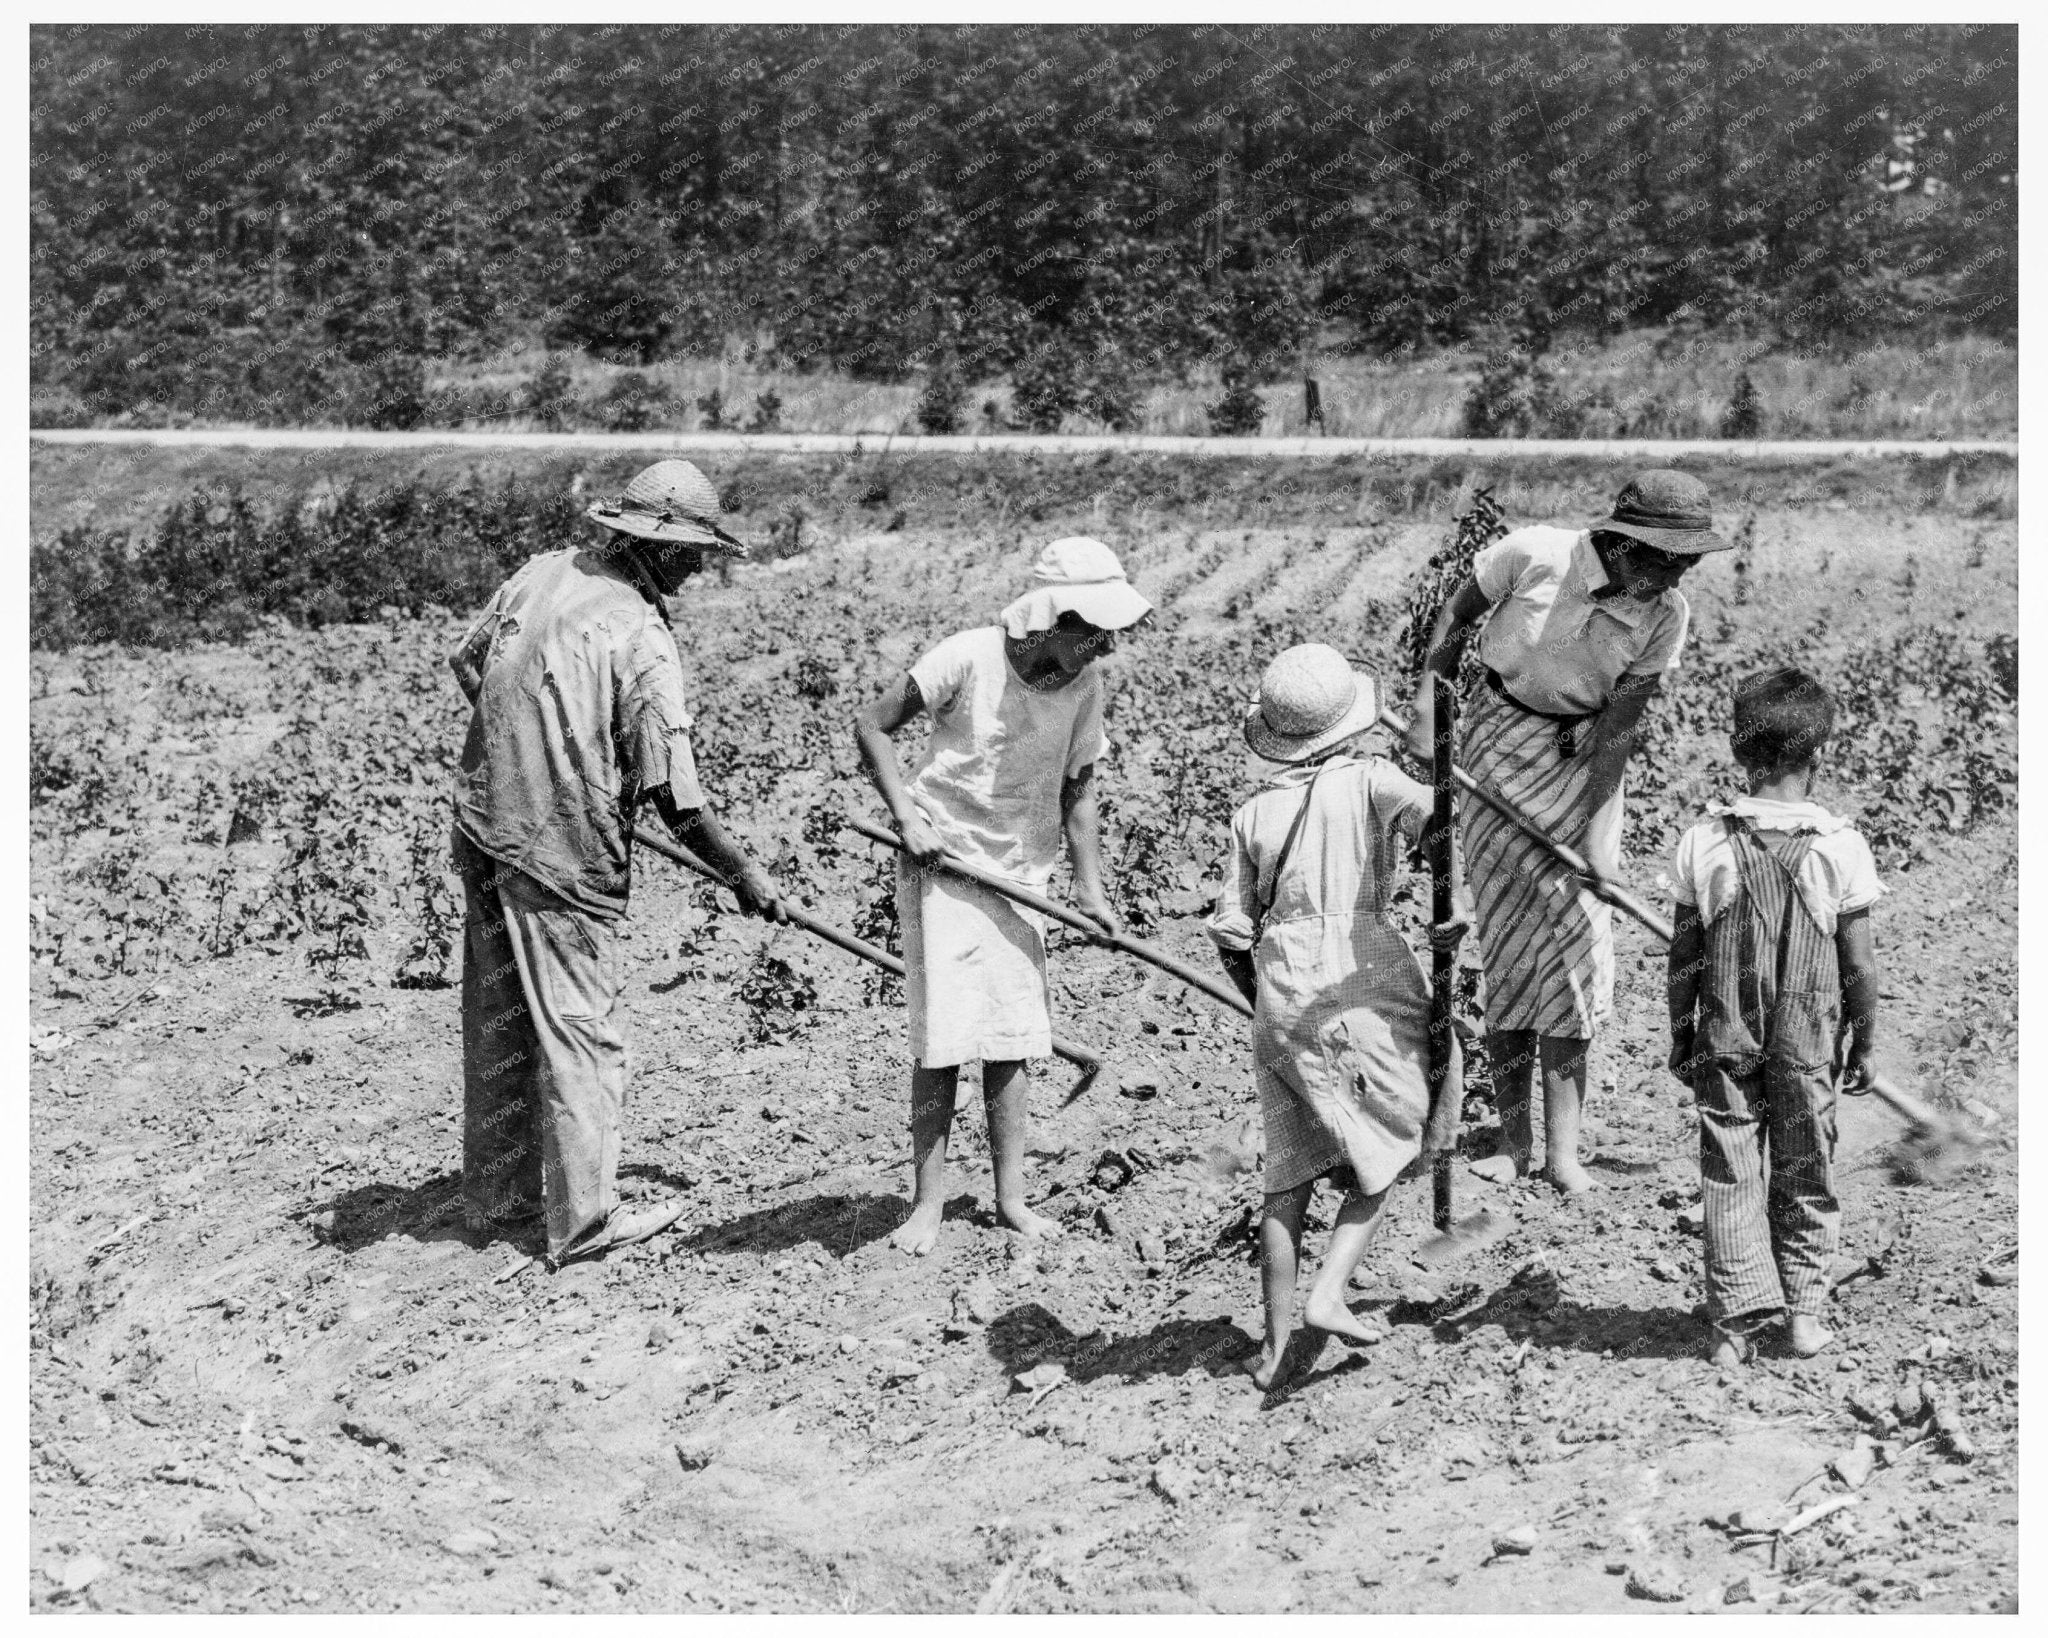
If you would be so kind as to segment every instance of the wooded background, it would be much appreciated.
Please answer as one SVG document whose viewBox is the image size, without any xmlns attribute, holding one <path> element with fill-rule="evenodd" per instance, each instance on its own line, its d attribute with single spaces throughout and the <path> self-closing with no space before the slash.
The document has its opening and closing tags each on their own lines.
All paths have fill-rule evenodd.
<svg viewBox="0 0 2048 1638">
<path fill-rule="evenodd" d="M 1826 347 L 2017 328 L 2017 31 L 2011 27 L 1162 26 L 73 27 L 31 29 L 32 380 L 82 421 L 153 403 L 203 415 L 287 419 L 307 405 L 351 402 L 369 425 L 416 425 L 425 415 L 424 364 L 531 342 L 636 364 L 739 347 L 748 359 L 878 381 L 1051 373 L 1110 422 L 1139 384 L 1222 362 L 1242 380 L 1274 380 L 1315 352 L 1401 353 L 1498 336 L 1537 356 L 1569 337 L 1657 325 Z"/>
</svg>

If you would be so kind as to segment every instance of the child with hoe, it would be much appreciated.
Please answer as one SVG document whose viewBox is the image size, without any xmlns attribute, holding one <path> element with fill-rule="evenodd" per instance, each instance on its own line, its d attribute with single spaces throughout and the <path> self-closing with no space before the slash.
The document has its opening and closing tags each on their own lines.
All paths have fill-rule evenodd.
<svg viewBox="0 0 2048 1638">
<path fill-rule="evenodd" d="M 915 1180 L 910 1216 L 891 1238 L 899 1249 L 921 1256 L 935 1245 L 943 1211 L 946 1155 L 960 1064 L 980 1060 L 1000 1223 L 1033 1237 L 1057 1228 L 1026 1205 L 1023 1184 L 1027 1085 L 1022 1060 L 1050 1054 L 1051 1038 L 1042 918 L 1003 897 L 933 866 L 950 856 L 1029 888 L 1042 889 L 1050 877 L 1063 830 L 1070 851 L 1076 907 L 1111 932 L 1117 927 L 1102 884 L 1094 773 L 1106 749 L 1101 678 L 1091 662 L 1114 651 L 1118 634 L 1150 615 L 1152 605 L 1129 584 L 1112 550 L 1098 541 L 1076 536 L 1046 546 L 1034 568 L 1035 587 L 1004 609 L 1000 624 L 950 636 L 927 653 L 856 718 L 856 733 L 865 766 L 896 822 L 908 857 L 899 859 L 897 888 L 912 1053 L 911 1118 Z M 908 780 L 903 777 L 891 738 L 922 710 L 932 716 L 932 735 Z"/>
<path fill-rule="evenodd" d="M 1883 892 L 1867 842 L 1846 822 L 1811 800 L 1816 760 L 1832 731 L 1835 703 L 1821 681 L 1801 669 L 1787 667 L 1752 675 L 1735 690 L 1732 744 L 1750 791 L 1691 827 L 1679 842 L 1674 866 L 1675 936 L 1669 952 L 1670 1068 L 1694 1090 L 1700 1122 L 1706 1281 L 1713 1362 L 1732 1367 L 1753 1357 L 1755 1332 L 1787 1313 L 1787 1344 L 1802 1358 L 1821 1352 L 1832 1339 L 1819 1319 L 1841 1224 L 1833 1170 L 1837 1087 L 1867 1083 L 1879 987 L 1868 911 Z"/>
<path fill-rule="evenodd" d="M 1252 1027 L 1254 1075 L 1264 1129 L 1264 1211 L 1260 1234 L 1265 1308 L 1265 1347 L 1245 1365 L 1261 1390 L 1273 1386 L 1289 1339 L 1304 1214 L 1318 1178 L 1346 1189 L 1325 1258 L 1303 1306 L 1305 1324 L 1360 1345 L 1383 1339 L 1345 1306 L 1346 1283 L 1370 1246 L 1388 1190 L 1424 1148 L 1452 1142 L 1458 1112 L 1453 1099 L 1431 1119 L 1428 1084 L 1430 991 L 1420 963 L 1387 914 L 1403 843 L 1420 839 L 1432 815 L 1431 791 L 1380 757 L 1360 758 L 1354 742 L 1376 722 L 1375 685 L 1326 644 L 1303 644 L 1283 652 L 1266 668 L 1243 728 L 1253 753 L 1285 770 L 1236 812 L 1222 892 L 1206 927 L 1231 977 L 1255 1009 Z M 1431 944 L 1454 944 L 1466 929 L 1462 919 L 1431 930 Z"/>
</svg>

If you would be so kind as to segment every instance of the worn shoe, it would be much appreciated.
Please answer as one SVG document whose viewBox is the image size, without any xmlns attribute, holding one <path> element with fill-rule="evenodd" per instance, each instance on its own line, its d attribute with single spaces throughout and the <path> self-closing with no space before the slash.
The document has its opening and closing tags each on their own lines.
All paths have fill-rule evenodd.
<svg viewBox="0 0 2048 1638">
<path fill-rule="evenodd" d="M 671 1227 L 684 1213 L 687 1204 L 680 1198 L 671 1198 L 631 1210 L 615 1209 L 607 1219 L 569 1247 L 550 1258 L 551 1265 L 557 1269 L 571 1262 L 591 1259 L 615 1250 L 640 1243 Z"/>
</svg>

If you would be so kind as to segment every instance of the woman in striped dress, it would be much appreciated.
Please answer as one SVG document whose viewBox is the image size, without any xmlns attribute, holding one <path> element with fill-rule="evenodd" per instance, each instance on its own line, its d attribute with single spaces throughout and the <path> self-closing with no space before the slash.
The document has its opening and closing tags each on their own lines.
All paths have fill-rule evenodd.
<svg viewBox="0 0 2048 1638">
<path fill-rule="evenodd" d="M 1685 473 L 1643 472 L 1622 490 L 1611 517 L 1582 532 L 1537 525 L 1512 532 L 1476 555 L 1472 574 L 1439 613 L 1408 742 L 1411 752 L 1428 760 L 1437 682 L 1456 677 L 1468 637 L 1478 627 L 1488 683 L 1465 712 L 1460 760 L 1479 783 L 1509 799 L 1550 835 L 1576 848 L 1605 877 L 1618 873 L 1624 775 L 1646 708 L 1683 648 L 1690 611 L 1676 585 L 1700 555 L 1729 547 L 1713 530 L 1706 488 Z M 1464 865 L 1474 896 L 1487 988 L 1488 1047 L 1502 1127 L 1500 1152 L 1474 1169 L 1499 1181 L 1533 1170 L 1532 1079 L 1540 1066 L 1544 1091 L 1546 1170 L 1556 1188 L 1574 1194 L 1594 1185 L 1578 1154 L 1590 1041 L 1611 1013 L 1614 966 L 1611 909 L 1510 824 L 1476 801 L 1463 806 Z"/>
</svg>

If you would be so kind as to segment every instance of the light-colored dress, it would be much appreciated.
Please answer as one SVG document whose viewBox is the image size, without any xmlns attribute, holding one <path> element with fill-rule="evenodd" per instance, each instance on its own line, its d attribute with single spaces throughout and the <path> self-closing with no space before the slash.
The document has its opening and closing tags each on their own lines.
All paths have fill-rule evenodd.
<svg viewBox="0 0 2048 1638">
<path fill-rule="evenodd" d="M 1000 626 L 949 636 L 909 669 L 933 723 L 931 737 L 908 780 L 909 795 L 952 855 L 1023 886 L 1041 890 L 1050 878 L 1061 840 L 1061 783 L 1106 755 L 1101 679 L 1091 666 L 1062 689 L 1038 690 L 1027 686 L 1009 662 Z M 1052 1051 L 1042 918 L 982 888 L 901 860 L 896 898 L 903 936 L 911 1050 L 917 1063 L 928 1068 L 1046 1056 Z"/>
<path fill-rule="evenodd" d="M 1280 1193 L 1348 1162 L 1365 1192 L 1381 1192 L 1418 1156 L 1428 1111 L 1429 990 L 1421 964 L 1386 912 L 1402 853 L 1430 817 L 1430 792 L 1384 760 L 1337 756 L 1316 768 L 1289 769 L 1237 811 L 1222 894 L 1206 930 L 1226 950 L 1252 950 L 1259 985 L 1252 1028 L 1254 1069 L 1265 1134 L 1264 1188 Z M 1279 859 L 1313 778 L 1313 798 L 1284 865 Z"/>
<path fill-rule="evenodd" d="M 1460 760 L 1480 784 L 1514 802 L 1544 831 L 1585 853 L 1619 837 L 1624 797 L 1620 790 L 1589 823 L 1584 807 L 1591 769 L 1590 731 L 1579 731 L 1574 756 L 1563 756 L 1555 716 L 1595 714 L 1604 708 L 1621 676 L 1659 675 L 1677 665 L 1690 617 L 1687 603 L 1673 590 L 1646 604 L 1600 595 L 1610 582 L 1586 533 L 1535 525 L 1510 533 L 1475 556 L 1472 576 L 1492 607 L 1480 634 L 1481 657 L 1525 710 L 1486 687 L 1465 703 Z M 1614 971 L 1612 912 L 1503 817 L 1469 796 L 1460 802 L 1460 825 L 1485 970 L 1487 1026 L 1588 1039 L 1611 1014 Z"/>
</svg>

